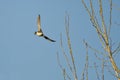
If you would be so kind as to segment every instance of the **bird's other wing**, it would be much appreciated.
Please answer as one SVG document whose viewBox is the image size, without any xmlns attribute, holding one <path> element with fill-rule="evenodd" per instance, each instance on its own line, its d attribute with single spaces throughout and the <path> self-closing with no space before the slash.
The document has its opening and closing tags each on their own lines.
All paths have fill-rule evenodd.
<svg viewBox="0 0 120 80">
<path fill-rule="evenodd" d="M 51 39 L 44 35 L 43 37 L 48 40 L 52 42 L 56 42 L 56 41 Z"/>
<path fill-rule="evenodd" d="M 41 28 L 41 24 L 40 15 L 38 15 L 37 23 L 38 27 L 38 31 L 41 31 L 42 32 Z"/>
</svg>

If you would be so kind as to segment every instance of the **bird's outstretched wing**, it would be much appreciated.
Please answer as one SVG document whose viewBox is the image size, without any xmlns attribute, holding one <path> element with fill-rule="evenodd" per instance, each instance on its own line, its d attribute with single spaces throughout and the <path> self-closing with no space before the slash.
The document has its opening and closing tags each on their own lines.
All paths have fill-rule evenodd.
<svg viewBox="0 0 120 80">
<path fill-rule="evenodd" d="M 38 31 L 41 31 L 42 33 L 41 24 L 40 15 L 38 15 L 37 23 L 38 27 Z"/>
<path fill-rule="evenodd" d="M 51 39 L 44 35 L 41 28 L 41 23 L 40 16 L 39 14 L 37 19 L 38 31 L 40 35 L 41 33 L 43 37 L 48 40 L 52 42 L 56 42 L 56 41 Z"/>
<path fill-rule="evenodd" d="M 43 37 L 48 40 L 52 42 L 56 42 L 56 41 L 51 39 L 44 35 Z"/>
</svg>

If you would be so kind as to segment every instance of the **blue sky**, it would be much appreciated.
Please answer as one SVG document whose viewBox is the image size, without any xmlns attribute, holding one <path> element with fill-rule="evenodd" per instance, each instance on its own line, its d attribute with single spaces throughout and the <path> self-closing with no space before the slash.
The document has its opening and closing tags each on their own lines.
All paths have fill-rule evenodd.
<svg viewBox="0 0 120 80">
<path fill-rule="evenodd" d="M 97 48 L 100 48 L 98 39 L 95 30 L 92 26 L 90 22 L 89 17 L 82 4 L 80 0 L 72 1 L 74 0 L 0 0 L 0 37 L 1 35 L 0 42 L 0 80 L 63 80 L 63 77 L 60 69 L 58 65 L 56 54 L 58 52 L 60 53 L 60 57 L 62 55 L 60 47 L 60 34 L 62 33 L 63 40 L 64 42 L 64 46 L 66 46 L 66 40 L 64 18 L 65 20 L 65 12 L 67 11 L 70 16 L 70 33 L 73 50 L 75 54 L 78 71 L 79 69 L 78 73 L 81 74 L 80 72 L 83 68 L 84 67 L 79 64 L 84 64 L 85 56 L 85 48 L 82 41 L 84 39 L 93 46 Z M 114 15 L 113 20 L 113 26 L 114 26 L 111 31 L 111 36 L 116 44 L 120 41 L 119 35 L 120 31 L 120 27 L 118 25 L 114 24 L 115 22 L 119 23 L 120 15 L 119 16 L 120 11 L 118 10 L 114 7 L 113 14 Z M 43 38 L 38 37 L 34 35 L 34 32 L 37 31 L 37 17 L 40 13 L 41 17 L 41 24 L 43 32 L 48 36 L 57 41 L 54 43 L 52 43 L 48 41 Z M 114 0 L 115 5 L 116 4 L 120 3 L 120 1 L 116 0 Z M 120 55 L 115 58 L 117 62 L 117 64 L 120 64 L 117 59 Z M 61 57 L 62 64 L 62 61 L 64 65 L 64 59 L 65 58 Z M 91 52 L 90 56 L 94 55 Z M 92 58 L 90 58 L 90 60 L 95 60 Z M 93 76 L 92 79 L 94 79 Z M 67 48 L 66 51 L 67 53 Z"/>
</svg>

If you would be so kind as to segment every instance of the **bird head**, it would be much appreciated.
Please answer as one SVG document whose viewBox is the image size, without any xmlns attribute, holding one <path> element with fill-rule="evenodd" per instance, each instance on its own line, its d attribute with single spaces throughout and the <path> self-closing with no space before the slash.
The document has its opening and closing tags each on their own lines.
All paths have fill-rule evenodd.
<svg viewBox="0 0 120 80">
<path fill-rule="evenodd" d="M 35 32 L 34 34 L 35 36 L 37 32 Z"/>
</svg>

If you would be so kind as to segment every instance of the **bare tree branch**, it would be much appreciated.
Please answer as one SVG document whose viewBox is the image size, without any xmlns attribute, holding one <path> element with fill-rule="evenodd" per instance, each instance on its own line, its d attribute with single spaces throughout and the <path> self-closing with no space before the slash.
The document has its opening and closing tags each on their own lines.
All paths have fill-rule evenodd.
<svg viewBox="0 0 120 80">
<path fill-rule="evenodd" d="M 100 76 L 97 69 L 96 64 L 95 62 L 94 65 L 94 66 L 96 74 L 98 80 L 100 80 L 100 77 L 98 76 Z"/>
<path fill-rule="evenodd" d="M 83 43 L 84 42 L 86 49 L 86 61 L 85 66 L 86 76 L 86 80 L 88 80 L 88 68 L 89 64 L 88 59 L 88 46 L 87 41 L 86 43 L 84 39 Z"/>
<path fill-rule="evenodd" d="M 68 44 L 69 52 L 71 57 L 73 69 L 74 76 L 73 74 L 75 80 L 78 80 L 77 75 L 75 63 L 73 54 L 70 40 L 69 33 L 69 15 L 67 14 L 66 13 L 65 20 L 66 33 Z"/>
<path fill-rule="evenodd" d="M 61 42 L 61 46 L 60 46 L 62 50 L 64 56 L 67 62 L 68 67 L 72 73 L 73 74 L 74 74 L 71 66 L 70 61 L 67 56 L 64 50 L 62 42 L 62 34 L 60 37 Z"/>
<path fill-rule="evenodd" d="M 113 53 L 111 49 L 111 47 L 109 39 L 110 30 L 112 22 L 111 18 L 112 12 L 112 0 L 110 2 L 110 23 L 108 24 L 110 24 L 108 29 L 107 28 L 105 22 L 104 16 L 103 13 L 102 0 L 98 0 L 99 2 L 99 11 L 102 24 L 102 30 L 101 32 L 101 27 L 96 23 L 96 19 L 94 17 L 95 13 L 94 15 L 94 10 L 92 5 L 92 1 L 90 0 L 90 2 L 91 8 L 90 6 L 92 13 L 92 14 L 91 16 L 90 9 L 89 10 L 84 1 L 85 0 L 82 0 L 82 2 L 84 6 L 90 17 L 92 23 L 95 28 L 99 38 L 102 45 L 102 46 L 107 53 L 108 53 L 109 59 L 111 63 L 114 70 L 118 79 L 119 80 L 120 80 L 120 78 L 118 78 L 118 77 L 120 74 L 120 70 L 116 64 L 116 63 L 112 55 Z M 116 52 L 116 50 L 119 51 L 119 47 L 117 47 L 114 52 Z M 107 34 L 107 29 L 108 31 L 108 32 Z"/>
<path fill-rule="evenodd" d="M 59 54 L 58 52 L 57 54 L 57 58 L 58 64 L 60 67 L 63 73 L 64 80 L 66 80 L 66 76 L 68 79 L 69 80 L 71 80 L 70 76 L 67 74 L 65 68 L 64 69 L 60 63 Z"/>
</svg>

